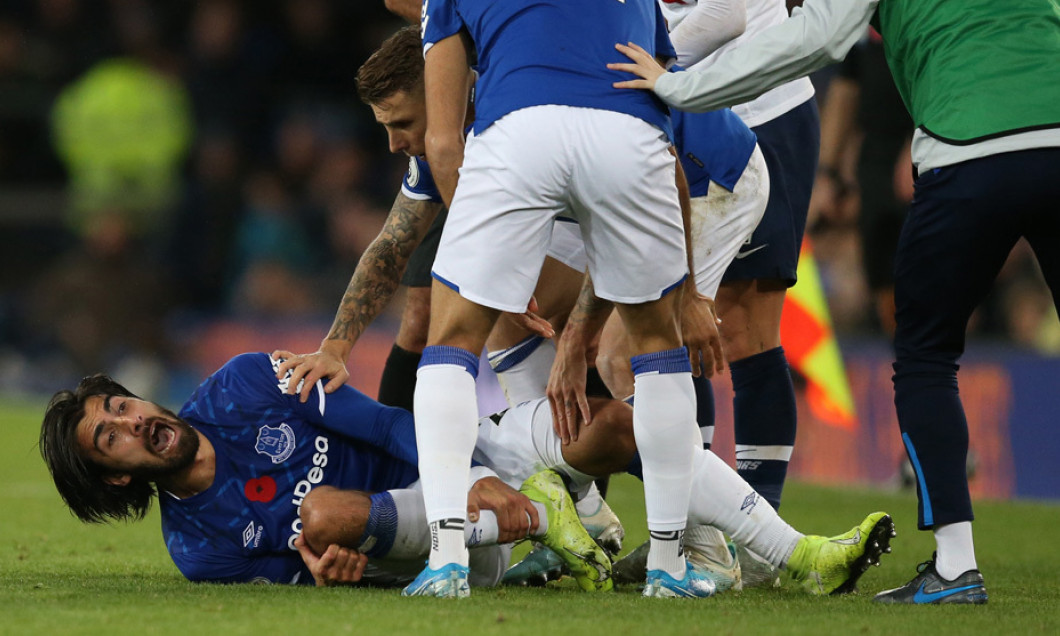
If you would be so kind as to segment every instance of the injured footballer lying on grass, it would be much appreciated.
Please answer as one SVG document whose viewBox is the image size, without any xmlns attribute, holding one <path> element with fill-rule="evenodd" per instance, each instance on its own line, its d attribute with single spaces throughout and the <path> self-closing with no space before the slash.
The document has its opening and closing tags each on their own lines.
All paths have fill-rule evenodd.
<svg viewBox="0 0 1060 636">
<path fill-rule="evenodd" d="M 85 377 L 74 391 L 58 391 L 46 409 L 39 446 L 61 496 L 74 515 L 86 523 L 143 518 L 157 495 L 164 541 L 177 568 L 191 581 L 401 585 L 409 595 L 449 584 L 443 580 L 414 580 L 431 546 L 419 481 L 412 414 L 382 405 L 347 385 L 328 395 L 320 382 L 306 403 L 287 393 L 287 379 L 275 378 L 280 361 L 262 352 L 238 355 L 205 380 L 177 414 L 138 398 L 108 376 Z M 624 471 L 639 476 L 641 469 L 632 431 L 632 408 L 622 401 L 593 400 L 593 420 L 575 442 L 564 445 L 554 433 L 547 401 L 542 397 L 481 420 L 468 493 L 468 520 L 463 532 L 471 549 L 470 585 L 497 585 L 509 563 L 512 544 L 528 538 L 555 550 L 584 591 L 607 591 L 613 587 L 611 555 L 586 531 L 586 524 L 597 534 L 608 524 L 583 523 L 574 502 L 597 477 Z M 697 448 L 694 492 L 688 508 L 689 524 L 711 524 L 815 594 L 851 592 L 864 571 L 889 550 L 895 527 L 887 513 L 875 512 L 845 534 L 829 538 L 798 533 L 714 453 Z M 696 545 L 687 545 L 688 567 L 701 570 L 701 590 L 670 589 L 673 596 L 707 596 L 739 585 L 739 573 L 732 565 L 696 556 Z"/>
</svg>

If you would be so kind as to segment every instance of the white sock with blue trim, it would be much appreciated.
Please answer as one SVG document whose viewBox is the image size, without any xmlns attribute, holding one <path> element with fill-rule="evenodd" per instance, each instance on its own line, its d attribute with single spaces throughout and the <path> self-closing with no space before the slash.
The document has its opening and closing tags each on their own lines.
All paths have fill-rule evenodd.
<svg viewBox="0 0 1060 636">
<path fill-rule="evenodd" d="M 651 544 L 647 564 L 647 570 L 664 570 L 679 581 L 685 577 L 685 562 L 681 537 L 686 526 L 691 489 L 694 452 L 701 444 L 698 426 L 695 417 L 695 400 L 687 349 L 682 348 L 636 356 L 631 359 L 635 380 L 633 427 L 637 446 L 642 461 L 647 519 Z"/>
<path fill-rule="evenodd" d="M 523 402 L 544 397 L 551 369 L 556 353 L 556 347 L 554 341 L 537 336 L 532 336 L 511 347 L 488 353 L 488 360 L 497 377 L 509 405 L 514 406 Z"/>
<path fill-rule="evenodd" d="M 419 468 L 427 520 L 431 530 L 432 543 L 429 561 L 429 568 L 438 569 L 449 563 L 468 565 L 468 554 L 465 542 L 466 507 L 471 458 L 477 437 L 478 411 L 475 386 L 479 358 L 468 351 L 454 347 L 432 346 L 425 349 L 417 375 L 417 384 L 414 396 L 414 411 L 416 419 L 416 439 L 419 452 Z"/>
</svg>

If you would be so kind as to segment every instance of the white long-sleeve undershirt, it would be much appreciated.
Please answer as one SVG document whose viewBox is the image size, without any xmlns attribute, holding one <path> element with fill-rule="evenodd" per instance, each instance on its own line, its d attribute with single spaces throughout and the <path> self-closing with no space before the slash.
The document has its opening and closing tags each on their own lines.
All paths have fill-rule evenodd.
<svg viewBox="0 0 1060 636">
<path fill-rule="evenodd" d="M 708 56 L 720 47 L 743 33 L 747 24 L 745 0 L 700 0 L 681 21 L 674 25 L 670 33 L 670 39 L 678 55 L 677 63 L 686 68 Z"/>
<path fill-rule="evenodd" d="M 700 65 L 695 71 L 663 74 L 656 82 L 654 92 L 667 103 L 684 111 L 703 112 L 746 102 L 783 83 L 806 75 L 828 64 L 840 61 L 863 34 L 880 0 L 807 0 L 790 18 L 752 37 L 731 49 L 720 52 L 709 65 Z"/>
</svg>

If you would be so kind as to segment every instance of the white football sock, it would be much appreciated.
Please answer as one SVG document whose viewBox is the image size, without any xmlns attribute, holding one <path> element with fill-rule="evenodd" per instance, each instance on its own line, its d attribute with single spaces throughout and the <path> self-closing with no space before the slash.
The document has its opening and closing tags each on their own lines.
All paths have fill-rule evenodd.
<svg viewBox="0 0 1060 636">
<path fill-rule="evenodd" d="M 520 403 L 545 396 L 547 384 L 556 352 L 555 343 L 550 339 L 533 340 L 527 339 L 512 347 L 488 353 L 489 363 L 496 373 L 500 385 L 510 406 L 514 406 Z M 525 357 L 521 357 L 527 347 L 536 347 Z"/>
<path fill-rule="evenodd" d="M 474 378 L 464 367 L 453 364 L 434 364 L 419 367 L 414 399 L 416 441 L 419 451 L 419 469 L 427 520 L 433 536 L 428 567 L 438 569 L 449 563 L 468 565 L 468 555 L 464 536 L 470 461 L 477 436 L 478 413 Z"/>
<path fill-rule="evenodd" d="M 710 451 L 699 449 L 697 453 L 693 487 L 694 494 L 689 507 L 689 523 L 712 525 L 726 533 L 737 543 L 755 552 L 774 565 L 781 567 L 803 535 L 786 523 L 767 502 L 727 464 Z"/>
<path fill-rule="evenodd" d="M 720 564 L 731 564 L 733 557 L 729 551 L 727 543 L 722 532 L 713 526 L 696 524 L 690 524 L 685 533 L 685 549 L 694 547 L 698 552 Z"/>
<path fill-rule="evenodd" d="M 970 521 L 959 522 L 935 526 L 934 532 L 937 548 L 937 552 L 935 566 L 938 573 L 947 580 L 952 580 L 970 570 L 978 569 L 974 551 L 972 525 Z"/>
<path fill-rule="evenodd" d="M 662 569 L 678 580 L 685 577 L 685 562 L 682 550 L 681 536 L 686 525 L 691 487 L 693 453 L 699 445 L 699 433 L 695 418 L 695 397 L 690 373 L 657 373 L 647 372 L 636 375 L 633 423 L 635 439 L 642 460 L 647 520 L 651 542 L 647 565 L 648 570 Z"/>
<path fill-rule="evenodd" d="M 575 503 L 576 510 L 581 518 L 591 517 L 599 512 L 603 505 L 604 500 L 599 490 L 593 481 L 588 486 L 583 489 Z"/>
<path fill-rule="evenodd" d="M 366 531 L 357 550 L 371 557 L 401 559 L 422 559 L 430 550 L 430 531 L 427 523 L 422 494 L 419 490 L 407 489 L 394 489 L 386 492 L 391 496 L 394 505 L 393 514 L 386 516 L 393 520 L 373 533 Z M 372 551 L 383 550 L 377 554 Z M 381 547 L 390 544 L 389 548 Z"/>
<path fill-rule="evenodd" d="M 422 559 L 431 550 L 431 534 L 427 523 L 422 492 L 412 489 L 394 489 L 386 492 L 392 497 L 397 518 L 394 523 L 376 534 L 363 536 L 358 551 L 369 553 L 377 546 L 385 542 L 391 546 L 385 553 L 368 555 L 376 558 L 399 559 Z M 499 528 L 496 514 L 490 510 L 480 510 L 478 522 L 466 524 L 464 534 L 465 545 L 469 548 L 496 545 L 499 535 Z M 547 513 L 543 504 L 532 502 L 538 511 L 539 525 L 533 536 L 543 535 L 548 529 Z"/>
</svg>

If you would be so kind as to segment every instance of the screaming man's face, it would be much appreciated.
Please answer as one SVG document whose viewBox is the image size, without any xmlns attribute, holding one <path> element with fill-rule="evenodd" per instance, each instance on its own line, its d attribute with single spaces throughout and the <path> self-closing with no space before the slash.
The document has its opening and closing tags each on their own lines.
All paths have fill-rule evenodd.
<svg viewBox="0 0 1060 636">
<path fill-rule="evenodd" d="M 155 481 L 188 467 L 194 461 L 199 445 L 198 434 L 191 426 L 169 411 L 154 403 L 126 396 L 100 395 L 85 399 L 85 415 L 77 426 L 77 444 L 83 456 L 108 470 L 113 476 L 107 479 L 113 483 L 122 485 L 134 477 Z"/>
</svg>

